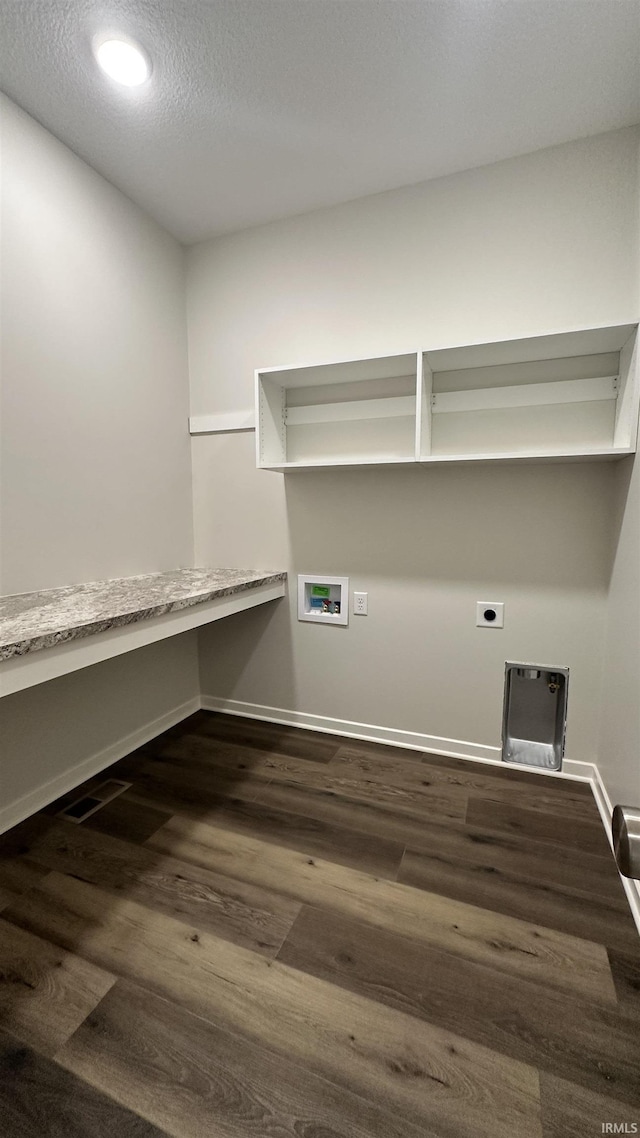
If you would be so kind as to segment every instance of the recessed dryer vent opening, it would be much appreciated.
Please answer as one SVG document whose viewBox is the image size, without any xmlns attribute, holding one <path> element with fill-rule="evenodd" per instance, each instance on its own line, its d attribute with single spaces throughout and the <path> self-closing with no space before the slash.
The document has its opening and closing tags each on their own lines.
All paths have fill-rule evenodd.
<svg viewBox="0 0 640 1138">
<path fill-rule="evenodd" d="M 549 770 L 561 770 L 564 751 L 569 669 L 507 662 L 505 666 L 505 684 L 502 741 L 502 758 L 505 762 L 543 768 Z"/>
</svg>

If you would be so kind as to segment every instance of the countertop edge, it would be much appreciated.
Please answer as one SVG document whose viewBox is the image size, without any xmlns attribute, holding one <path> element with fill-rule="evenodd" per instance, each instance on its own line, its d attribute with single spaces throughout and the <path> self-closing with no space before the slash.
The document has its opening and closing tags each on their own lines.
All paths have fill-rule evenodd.
<svg viewBox="0 0 640 1138">
<path fill-rule="evenodd" d="M 111 629 L 137 623 L 145 620 L 205 604 L 222 597 L 231 596 L 266 585 L 287 582 L 287 571 L 278 571 L 230 585 L 222 586 L 189 596 L 171 600 L 97 620 L 91 620 L 37 636 L 30 637 L 0 646 L 0 664 L 8 660 L 104 632 Z"/>
</svg>

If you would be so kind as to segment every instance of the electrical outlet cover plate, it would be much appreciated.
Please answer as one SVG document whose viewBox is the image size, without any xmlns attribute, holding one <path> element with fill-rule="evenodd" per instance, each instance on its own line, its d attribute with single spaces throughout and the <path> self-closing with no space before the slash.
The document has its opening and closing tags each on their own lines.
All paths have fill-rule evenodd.
<svg viewBox="0 0 640 1138">
<path fill-rule="evenodd" d="M 478 601 L 476 604 L 476 626 L 481 627 L 504 628 L 504 602 L 492 602 Z"/>
</svg>

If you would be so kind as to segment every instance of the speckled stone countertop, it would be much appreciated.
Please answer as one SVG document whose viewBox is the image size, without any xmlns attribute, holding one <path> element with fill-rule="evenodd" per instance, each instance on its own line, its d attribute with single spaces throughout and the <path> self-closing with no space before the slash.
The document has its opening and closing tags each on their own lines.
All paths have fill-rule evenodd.
<svg viewBox="0 0 640 1138">
<path fill-rule="evenodd" d="M 274 584 L 286 581 L 286 573 L 237 569 L 196 568 L 72 585 L 45 591 L 17 594 L 0 597 L 0 661 L 153 617 L 205 603 L 217 598 L 240 593 L 265 584 Z"/>
</svg>

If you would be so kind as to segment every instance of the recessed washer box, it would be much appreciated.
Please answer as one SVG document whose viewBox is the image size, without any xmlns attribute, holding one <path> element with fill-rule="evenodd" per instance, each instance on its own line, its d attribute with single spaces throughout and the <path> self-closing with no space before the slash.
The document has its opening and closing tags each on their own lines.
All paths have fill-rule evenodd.
<svg viewBox="0 0 640 1138">
<path fill-rule="evenodd" d="M 299 574 L 298 579 L 298 620 L 316 623 L 347 626 L 348 620 L 349 578 L 316 574 Z"/>
</svg>

